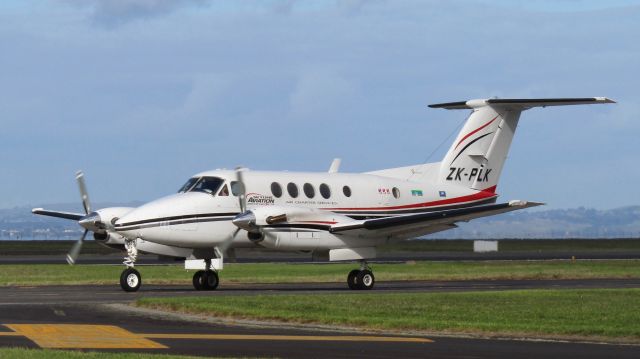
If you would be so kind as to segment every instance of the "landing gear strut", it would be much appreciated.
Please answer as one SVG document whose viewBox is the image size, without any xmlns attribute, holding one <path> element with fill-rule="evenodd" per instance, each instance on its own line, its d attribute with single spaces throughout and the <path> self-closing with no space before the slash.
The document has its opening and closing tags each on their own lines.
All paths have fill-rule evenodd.
<svg viewBox="0 0 640 359">
<path fill-rule="evenodd" d="M 127 239 L 124 243 L 127 254 L 123 263 L 128 267 L 121 273 L 120 279 L 120 284 L 122 289 L 127 292 L 133 292 L 137 291 L 140 287 L 142 283 L 141 275 L 134 267 L 138 252 L 136 246 L 136 240 L 131 240 Z"/>
<path fill-rule="evenodd" d="M 360 263 L 360 269 L 352 270 L 348 275 L 347 279 L 347 283 L 350 289 L 355 290 L 368 290 L 372 289 L 375 283 L 375 278 L 370 268 L 367 264 L 363 259 Z"/>
</svg>

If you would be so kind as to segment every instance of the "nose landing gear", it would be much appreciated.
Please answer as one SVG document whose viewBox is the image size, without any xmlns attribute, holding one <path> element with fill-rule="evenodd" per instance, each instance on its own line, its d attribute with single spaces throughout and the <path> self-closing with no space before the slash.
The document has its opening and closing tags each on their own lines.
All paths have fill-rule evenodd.
<svg viewBox="0 0 640 359">
<path fill-rule="evenodd" d="M 368 290 L 372 289 L 375 283 L 375 278 L 370 268 L 364 260 L 360 262 L 360 269 L 353 270 L 348 274 L 347 281 L 348 287 L 353 290 Z"/>
<path fill-rule="evenodd" d="M 134 268 L 126 268 L 122 273 L 120 277 L 120 284 L 122 289 L 127 292 L 135 292 L 140 288 L 142 281 L 140 273 Z"/>
<path fill-rule="evenodd" d="M 142 283 L 141 275 L 134 267 L 138 252 L 136 246 L 136 240 L 131 240 L 127 239 L 124 243 L 127 254 L 123 263 L 128 267 L 121 273 L 120 279 L 120 284 L 122 289 L 127 292 L 133 292 L 137 291 L 140 287 Z"/>
</svg>

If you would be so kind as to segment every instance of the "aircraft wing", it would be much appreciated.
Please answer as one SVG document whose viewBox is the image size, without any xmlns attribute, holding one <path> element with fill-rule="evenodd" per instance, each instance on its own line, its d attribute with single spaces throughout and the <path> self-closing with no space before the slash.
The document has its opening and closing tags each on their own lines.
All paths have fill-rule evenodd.
<svg viewBox="0 0 640 359">
<path fill-rule="evenodd" d="M 329 231 L 333 233 L 338 233 L 352 231 L 379 231 L 392 233 L 397 231 L 400 232 L 406 232 L 419 231 L 427 234 L 455 227 L 455 222 L 468 221 L 472 219 L 495 215 L 521 209 L 542 205 L 543 203 L 520 201 L 511 201 L 507 203 L 494 204 L 465 208 L 437 211 L 424 213 L 404 215 L 374 219 L 346 222 L 332 225 Z"/>
<path fill-rule="evenodd" d="M 59 218 L 69 219 L 74 220 L 78 220 L 85 216 L 85 215 L 77 213 L 64 212 L 60 211 L 55 211 L 47 210 L 40 208 L 36 208 L 32 210 L 33 215 L 34 214 L 48 216 Z"/>
</svg>

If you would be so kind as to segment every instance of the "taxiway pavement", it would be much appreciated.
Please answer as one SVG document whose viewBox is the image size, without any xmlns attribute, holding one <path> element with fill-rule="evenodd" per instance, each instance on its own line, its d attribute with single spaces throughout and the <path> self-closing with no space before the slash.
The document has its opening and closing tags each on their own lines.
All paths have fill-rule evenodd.
<svg viewBox="0 0 640 359">
<path fill-rule="evenodd" d="M 640 346 L 566 342 L 442 337 L 438 336 L 408 336 L 370 332 L 315 328 L 290 327 L 285 325 L 251 325 L 211 320 L 196 320 L 191 317 L 128 309 L 126 305 L 138 298 L 172 296 L 301 293 L 305 294 L 343 292 L 358 294 L 347 290 L 339 283 L 255 284 L 227 284 L 223 282 L 218 290 L 210 292 L 196 292 L 187 285 L 144 285 L 138 293 L 123 293 L 117 285 L 81 286 L 0 287 L 0 346 L 63 348 L 110 351 L 127 351 L 215 356 L 306 358 L 322 357 L 415 358 L 509 358 L 556 357 L 607 358 L 640 358 Z M 640 279 L 604 280 L 494 281 L 419 281 L 378 282 L 375 291 L 388 292 L 502 290 L 533 288 L 640 288 Z"/>
</svg>

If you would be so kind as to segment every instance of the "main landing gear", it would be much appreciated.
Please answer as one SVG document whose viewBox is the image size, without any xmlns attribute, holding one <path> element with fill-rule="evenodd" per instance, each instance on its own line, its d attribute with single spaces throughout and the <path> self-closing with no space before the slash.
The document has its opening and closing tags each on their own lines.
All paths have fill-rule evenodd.
<svg viewBox="0 0 640 359">
<path fill-rule="evenodd" d="M 348 275 L 347 279 L 347 283 L 350 289 L 355 290 L 368 290 L 372 289 L 375 283 L 375 278 L 370 268 L 364 260 L 360 262 L 360 269 L 352 270 Z"/>
<path fill-rule="evenodd" d="M 212 270 L 200 270 L 195 273 L 193 277 L 193 285 L 196 290 L 215 290 L 218 286 L 219 282 L 219 278 L 217 272 Z"/>
<path fill-rule="evenodd" d="M 125 240 L 124 244 L 127 251 L 127 255 L 123 263 L 128 267 L 121 273 L 120 279 L 120 284 L 122 289 L 127 292 L 133 292 L 137 291 L 140 287 L 142 283 L 141 275 L 134 267 L 138 252 L 136 246 L 136 240 Z"/>
<path fill-rule="evenodd" d="M 200 270 L 195 273 L 193 277 L 193 285 L 196 290 L 215 290 L 218 286 L 219 282 L 219 278 L 216 270 L 213 270 L 212 267 L 211 259 L 205 259 L 205 270 Z"/>
</svg>

